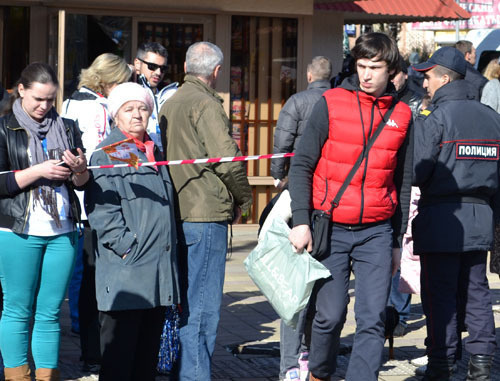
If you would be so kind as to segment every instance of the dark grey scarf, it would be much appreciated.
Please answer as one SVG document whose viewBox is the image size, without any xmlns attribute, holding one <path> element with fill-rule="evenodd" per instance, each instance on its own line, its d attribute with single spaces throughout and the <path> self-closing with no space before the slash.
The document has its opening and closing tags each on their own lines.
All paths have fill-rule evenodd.
<svg viewBox="0 0 500 381">
<path fill-rule="evenodd" d="M 48 112 L 42 122 L 38 122 L 31 118 L 23 109 L 20 98 L 13 103 L 13 113 L 20 125 L 28 132 L 29 138 L 28 148 L 31 154 L 31 165 L 35 165 L 43 162 L 49 159 L 42 146 L 42 141 L 46 139 L 47 147 L 47 152 L 52 153 L 53 159 L 60 159 L 60 155 L 65 150 L 70 148 L 65 125 L 53 107 Z M 60 219 L 58 214 L 56 198 L 54 187 L 61 185 L 43 178 L 32 184 L 34 203 L 38 201 L 42 207 L 54 220 L 57 227 L 61 227 Z M 44 201 L 40 203 L 40 198 Z"/>
</svg>

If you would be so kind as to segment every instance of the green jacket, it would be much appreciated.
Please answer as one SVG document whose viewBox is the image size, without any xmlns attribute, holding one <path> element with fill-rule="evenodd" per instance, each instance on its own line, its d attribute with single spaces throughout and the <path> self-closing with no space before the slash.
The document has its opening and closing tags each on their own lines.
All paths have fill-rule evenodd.
<svg viewBox="0 0 500 381">
<path fill-rule="evenodd" d="M 242 155 L 237 145 L 230 135 L 229 121 L 222 106 L 222 99 L 216 91 L 194 76 L 186 74 L 184 83 L 174 95 L 163 105 L 159 116 L 163 132 L 166 128 L 166 152 L 167 160 L 174 160 L 238 156 Z M 179 216 L 181 221 L 196 222 L 229 221 L 233 216 L 233 202 L 245 212 L 249 209 L 252 201 L 251 189 L 247 179 L 246 170 L 242 162 L 229 162 L 225 163 L 194 164 L 176 165 L 168 167 L 178 198 Z"/>
</svg>

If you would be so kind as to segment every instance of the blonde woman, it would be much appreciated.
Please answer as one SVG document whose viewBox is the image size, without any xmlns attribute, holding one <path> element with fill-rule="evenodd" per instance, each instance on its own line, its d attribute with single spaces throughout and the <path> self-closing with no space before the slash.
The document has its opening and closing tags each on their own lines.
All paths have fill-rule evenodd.
<svg viewBox="0 0 500 381">
<path fill-rule="evenodd" d="M 500 58 L 493 58 L 489 63 L 486 68 L 484 72 L 484 76 L 489 80 L 485 86 L 482 93 L 481 102 L 489 106 L 494 109 L 498 113 L 500 113 Z"/>
<path fill-rule="evenodd" d="M 98 56 L 88 68 L 82 70 L 77 91 L 72 94 L 71 98 L 63 102 L 62 115 L 67 118 L 75 121 L 82 134 L 83 145 L 90 156 L 91 151 L 110 134 L 112 123 L 112 119 L 108 109 L 107 97 L 114 87 L 129 80 L 132 71 L 125 61 L 119 56 L 109 53 L 105 53 Z M 81 217 L 84 228 L 84 237 L 80 242 L 74 273 L 69 288 L 69 301 L 72 325 L 72 330 L 80 333 L 83 367 L 83 371 L 95 374 L 99 372 L 100 354 L 98 313 L 95 292 L 95 283 L 94 250 L 86 214 L 83 211 Z M 77 192 L 82 205 L 83 205 L 83 192 Z"/>
<path fill-rule="evenodd" d="M 72 119 L 76 122 L 82 133 L 82 140 L 86 150 L 92 150 L 110 133 L 112 120 L 107 109 L 107 97 L 113 88 L 117 85 L 128 81 L 132 73 L 130 68 L 122 58 L 112 53 L 104 53 L 97 57 L 87 69 L 83 69 L 80 76 L 80 81 L 78 85 L 78 91 L 74 92 L 63 104 L 62 115 L 67 118 Z"/>
</svg>

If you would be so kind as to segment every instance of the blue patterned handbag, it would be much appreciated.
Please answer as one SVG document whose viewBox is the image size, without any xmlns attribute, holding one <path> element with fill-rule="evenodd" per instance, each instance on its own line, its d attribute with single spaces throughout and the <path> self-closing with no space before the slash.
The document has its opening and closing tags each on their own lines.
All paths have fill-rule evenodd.
<svg viewBox="0 0 500 381">
<path fill-rule="evenodd" d="M 158 358 L 157 371 L 162 374 L 169 373 L 172 369 L 174 364 L 177 360 L 179 355 L 179 313 L 176 305 L 173 305 L 167 308 L 161 339 Z"/>
</svg>

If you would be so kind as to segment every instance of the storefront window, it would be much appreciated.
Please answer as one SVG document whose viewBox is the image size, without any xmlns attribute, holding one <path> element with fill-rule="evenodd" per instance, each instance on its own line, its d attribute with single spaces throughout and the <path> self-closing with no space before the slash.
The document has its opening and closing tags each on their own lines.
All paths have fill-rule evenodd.
<svg viewBox="0 0 500 381">
<path fill-rule="evenodd" d="M 30 30 L 29 26 L 30 14 L 28 7 L 0 7 L 0 13 L 3 17 L 3 29 L 0 35 L 3 36 L 1 43 L 2 49 L 2 76 L 1 80 L 4 87 L 8 89 L 12 88 L 20 76 L 21 72 L 29 63 L 29 36 Z"/>
<path fill-rule="evenodd" d="M 280 110 L 287 99 L 296 92 L 297 80 L 297 19 L 242 16 L 233 16 L 231 34 L 230 91 L 231 102 L 230 108 L 233 136 L 244 155 L 257 155 L 271 153 L 273 148 L 273 135 Z M 250 215 L 243 217 L 243 223 L 257 223 L 260 213 L 269 201 L 275 191 L 269 178 L 265 179 L 270 173 L 270 160 L 247 161 L 247 173 L 253 185 L 253 204 Z"/>
<path fill-rule="evenodd" d="M 80 73 L 83 68 L 87 68 L 98 55 L 105 53 L 113 53 L 124 58 L 126 62 L 131 62 L 131 29 L 132 19 L 129 17 L 101 16 L 74 14 L 67 14 L 66 18 L 65 35 L 65 51 L 64 98 L 68 98 L 77 88 Z"/>
<path fill-rule="evenodd" d="M 166 84 L 173 82 L 177 82 L 182 83 L 184 75 L 184 64 L 187 48 L 194 43 L 203 40 L 204 25 L 195 23 L 191 24 L 147 22 L 138 22 L 138 40 L 139 44 L 146 42 L 157 42 L 161 44 L 166 48 L 168 53 L 167 68 L 167 72 L 165 76 L 165 80 Z"/>
<path fill-rule="evenodd" d="M 232 21 L 230 85 L 233 136 L 243 153 L 252 155 L 268 153 L 272 152 L 272 139 L 278 116 L 282 106 L 289 96 L 296 92 L 297 76 L 297 19 L 291 19 L 263 17 L 233 16 Z M 248 164 L 248 176 L 269 176 L 269 161 L 255 161 Z"/>
</svg>

